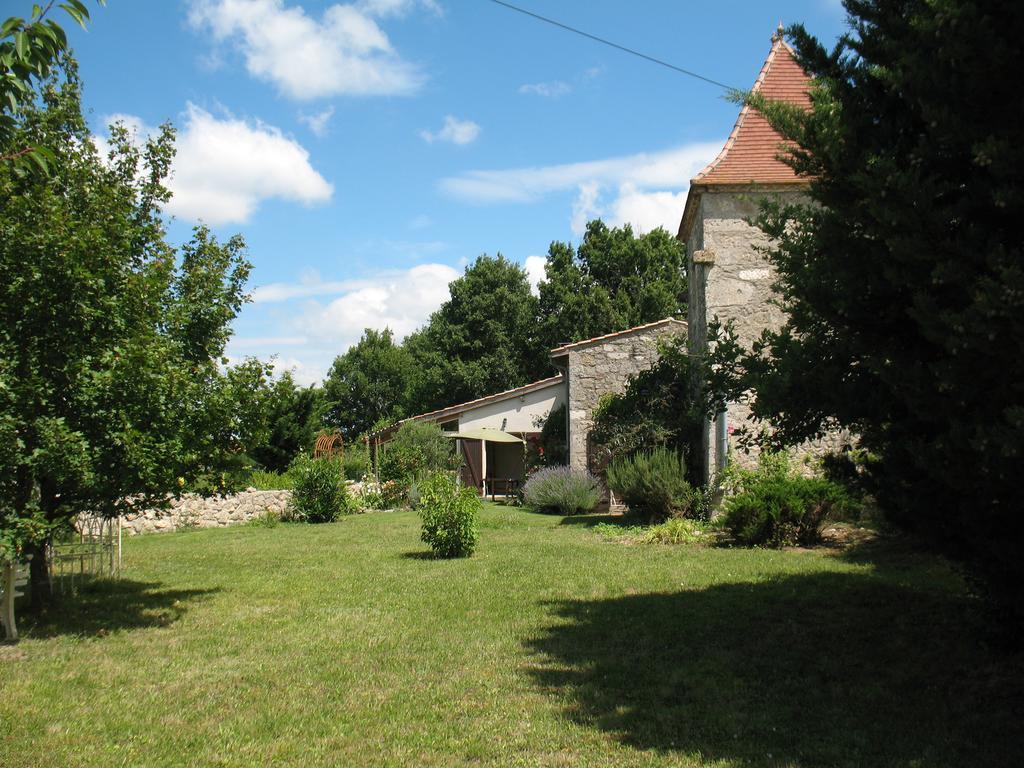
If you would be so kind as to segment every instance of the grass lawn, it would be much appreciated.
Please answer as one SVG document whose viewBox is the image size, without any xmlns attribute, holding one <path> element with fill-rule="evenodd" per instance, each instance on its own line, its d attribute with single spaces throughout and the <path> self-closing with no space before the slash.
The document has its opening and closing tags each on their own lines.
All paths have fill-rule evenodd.
<svg viewBox="0 0 1024 768">
<path fill-rule="evenodd" d="M 1017 766 L 1024 760 L 1021 661 L 988 651 L 975 607 L 956 575 L 940 562 L 891 542 L 840 555 L 823 551 L 761 551 L 623 544 L 601 538 L 583 521 L 489 506 L 484 514 L 479 551 L 471 560 L 439 561 L 426 558 L 414 513 L 372 513 L 321 526 L 244 527 L 140 537 L 126 541 L 124 580 L 93 586 L 35 625 L 26 619 L 22 643 L 0 647 L 0 766 L 17 766 L 490 765 L 551 766 Z"/>
</svg>

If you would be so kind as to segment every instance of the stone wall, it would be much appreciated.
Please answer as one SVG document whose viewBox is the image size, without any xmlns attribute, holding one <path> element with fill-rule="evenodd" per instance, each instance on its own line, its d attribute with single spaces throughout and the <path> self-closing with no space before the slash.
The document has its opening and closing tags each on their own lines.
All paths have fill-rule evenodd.
<svg viewBox="0 0 1024 768">
<path fill-rule="evenodd" d="M 291 498 L 291 492 L 286 490 L 270 491 L 248 490 L 230 496 L 205 498 L 192 494 L 184 494 L 181 498 L 173 500 L 171 506 L 164 510 L 147 510 L 122 518 L 123 532 L 128 535 L 156 532 L 166 532 L 184 529 L 221 527 L 244 523 L 269 511 L 279 515 L 283 514 Z"/>
<path fill-rule="evenodd" d="M 674 322 L 613 337 L 604 341 L 591 343 L 568 352 L 568 418 L 569 466 L 574 469 L 592 469 L 589 445 L 589 434 L 593 425 L 593 411 L 606 394 L 619 394 L 625 390 L 630 377 L 653 366 L 658 358 L 657 343 L 661 338 L 686 332 L 686 323 Z"/>
<path fill-rule="evenodd" d="M 772 244 L 765 234 L 752 223 L 767 193 L 754 191 L 703 191 L 687 244 L 690 283 L 688 348 L 692 356 L 707 348 L 707 325 L 714 319 L 731 322 L 741 344 L 748 350 L 764 329 L 778 330 L 785 323 L 786 315 L 776 303 L 777 295 L 774 290 L 775 271 L 765 258 L 764 249 Z M 756 465 L 759 456 L 756 448 L 746 451 L 739 449 L 733 432 L 751 423 L 749 402 L 729 403 L 728 410 L 705 429 L 702 444 L 707 479 L 728 460 L 747 467 Z M 833 450 L 850 438 L 846 433 L 827 436 L 821 441 L 794 449 L 793 454 L 799 460 Z M 784 204 L 803 201 L 807 198 L 799 191 L 772 192 L 771 199 Z M 716 449 L 715 431 L 725 431 L 729 453 L 718 457 Z"/>
</svg>

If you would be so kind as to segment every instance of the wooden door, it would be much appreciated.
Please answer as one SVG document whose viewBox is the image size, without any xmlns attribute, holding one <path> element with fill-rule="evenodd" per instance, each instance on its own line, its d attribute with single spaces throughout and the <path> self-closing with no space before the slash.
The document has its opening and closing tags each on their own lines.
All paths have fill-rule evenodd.
<svg viewBox="0 0 1024 768">
<path fill-rule="evenodd" d="M 483 441 L 477 440 L 459 439 L 463 456 L 463 465 L 460 471 L 460 475 L 463 485 L 475 488 L 482 492 L 483 482 L 482 472 L 483 464 Z"/>
</svg>

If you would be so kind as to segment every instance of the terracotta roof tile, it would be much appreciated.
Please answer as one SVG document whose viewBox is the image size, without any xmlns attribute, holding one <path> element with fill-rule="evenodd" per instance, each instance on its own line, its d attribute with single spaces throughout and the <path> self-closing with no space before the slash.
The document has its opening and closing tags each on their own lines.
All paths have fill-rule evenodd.
<svg viewBox="0 0 1024 768">
<path fill-rule="evenodd" d="M 732 132 L 718 157 L 692 179 L 692 184 L 710 185 L 721 184 L 750 184 L 797 183 L 805 180 L 797 176 L 790 167 L 777 158 L 785 151 L 784 140 L 756 110 L 744 104 Z M 811 79 L 796 60 L 793 51 L 783 40 L 780 35 L 776 35 L 770 52 L 752 89 L 770 99 L 788 102 L 806 107 L 810 106 L 808 91 Z"/>
<path fill-rule="evenodd" d="M 558 375 L 534 382 L 512 389 L 432 411 L 405 418 L 370 434 L 368 438 L 376 438 L 391 433 L 406 422 L 425 420 L 436 420 L 460 414 L 467 410 L 540 390 L 563 382 L 563 376 L 560 372 Z"/>
</svg>

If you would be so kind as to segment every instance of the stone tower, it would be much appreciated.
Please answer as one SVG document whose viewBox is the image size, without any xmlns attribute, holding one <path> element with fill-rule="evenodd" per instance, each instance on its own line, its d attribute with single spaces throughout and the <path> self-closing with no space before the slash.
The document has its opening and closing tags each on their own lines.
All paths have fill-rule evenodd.
<svg viewBox="0 0 1024 768">
<path fill-rule="evenodd" d="M 763 233 L 750 223 L 758 213 L 760 201 L 768 197 L 784 202 L 800 199 L 809 184 L 778 158 L 786 152 L 783 140 L 760 113 L 745 104 L 728 139 L 717 158 L 692 179 L 677 237 L 686 244 L 689 276 L 688 349 L 694 356 L 707 348 L 708 324 L 713 318 L 732 322 L 741 342 L 747 349 L 765 328 L 779 328 L 785 320 L 784 313 L 772 303 L 774 272 L 759 250 L 770 243 Z M 772 39 L 771 50 L 752 89 L 768 98 L 808 107 L 810 79 L 778 32 Z M 732 403 L 703 430 L 702 451 L 705 478 L 725 465 L 730 449 L 732 428 L 749 420 L 749 407 L 744 403 Z M 742 465 L 756 461 L 756 456 L 733 451 L 734 459 Z"/>
</svg>

